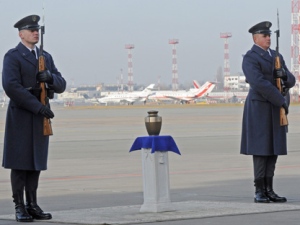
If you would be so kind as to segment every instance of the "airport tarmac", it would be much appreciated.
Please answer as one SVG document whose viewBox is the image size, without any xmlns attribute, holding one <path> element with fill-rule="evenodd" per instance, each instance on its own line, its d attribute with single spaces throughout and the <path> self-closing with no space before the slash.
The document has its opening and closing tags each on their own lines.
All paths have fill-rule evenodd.
<svg viewBox="0 0 300 225">
<path fill-rule="evenodd" d="M 292 105 L 289 113 L 288 155 L 279 157 L 274 184 L 278 194 L 286 196 L 289 202 L 282 204 L 253 204 L 254 187 L 251 156 L 240 155 L 239 150 L 243 104 L 225 104 L 223 105 L 169 105 L 90 107 L 68 107 L 54 106 L 55 117 L 52 121 L 54 135 L 51 138 L 47 172 L 42 172 L 38 192 L 40 206 L 53 214 L 53 220 L 33 223 L 39 225 L 60 224 L 130 224 L 171 225 L 214 224 L 232 225 L 269 224 L 299 224 L 300 200 L 300 149 L 299 145 L 300 123 L 300 105 Z M 141 151 L 128 152 L 136 137 L 147 135 L 144 122 L 144 118 L 149 110 L 158 110 L 163 121 L 161 135 L 172 135 L 182 155 L 169 152 L 169 162 L 171 198 L 175 211 L 160 213 L 138 213 L 143 201 L 142 166 Z M 14 207 L 11 197 L 9 171 L 2 168 L 0 172 L 0 225 L 20 224 L 14 220 Z M 0 158 L 2 158 L 2 150 L 6 108 L 0 108 Z"/>
</svg>

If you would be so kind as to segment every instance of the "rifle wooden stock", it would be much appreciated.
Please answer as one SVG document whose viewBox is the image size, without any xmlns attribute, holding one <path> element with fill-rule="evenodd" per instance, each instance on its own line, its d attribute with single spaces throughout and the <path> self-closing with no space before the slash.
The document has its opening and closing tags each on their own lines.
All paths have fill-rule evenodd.
<svg viewBox="0 0 300 225">
<path fill-rule="evenodd" d="M 285 110 L 282 106 L 280 109 L 280 126 L 284 126 L 288 125 L 288 121 L 287 116 L 285 113 Z M 281 67 L 280 59 L 279 56 L 276 56 L 275 59 L 275 69 L 280 69 Z M 282 87 L 281 80 L 280 78 L 276 78 L 276 85 L 278 89 L 280 92 L 281 94 L 282 92 Z"/>
<path fill-rule="evenodd" d="M 53 135 L 53 133 L 50 119 L 44 117 L 43 122 L 43 135 L 46 136 Z M 47 105 L 48 104 L 47 93 L 46 87 L 44 82 L 41 82 L 40 84 L 41 92 L 40 97 L 40 101 L 43 105 Z M 45 64 L 45 59 L 43 55 L 40 55 L 38 60 L 39 66 L 39 72 L 43 71 L 46 69 Z"/>
</svg>

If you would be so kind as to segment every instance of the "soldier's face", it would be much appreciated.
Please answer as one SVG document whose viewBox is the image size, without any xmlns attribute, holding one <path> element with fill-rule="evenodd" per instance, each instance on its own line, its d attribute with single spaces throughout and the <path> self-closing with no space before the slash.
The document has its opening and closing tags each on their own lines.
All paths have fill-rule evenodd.
<svg viewBox="0 0 300 225">
<path fill-rule="evenodd" d="M 19 35 L 22 40 L 22 41 L 26 46 L 31 48 L 32 47 L 37 43 L 39 42 L 39 30 L 37 29 L 35 30 L 21 30 L 19 33 Z"/>
<path fill-rule="evenodd" d="M 265 50 L 266 50 L 270 47 L 271 43 L 271 39 L 270 34 L 255 34 L 253 37 L 255 43 Z"/>
</svg>

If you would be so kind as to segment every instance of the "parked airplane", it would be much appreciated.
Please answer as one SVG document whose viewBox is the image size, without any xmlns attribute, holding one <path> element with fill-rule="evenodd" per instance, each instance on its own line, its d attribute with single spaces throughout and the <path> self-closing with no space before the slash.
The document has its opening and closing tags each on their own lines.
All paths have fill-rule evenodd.
<svg viewBox="0 0 300 225">
<path fill-rule="evenodd" d="M 199 88 L 193 89 L 188 90 L 190 91 L 156 91 L 156 93 L 150 96 L 149 95 L 149 99 L 155 100 L 155 101 L 174 100 L 180 101 L 180 103 L 188 103 L 206 95 L 212 91 L 215 86 L 215 84 L 211 82 L 206 82 L 204 85 Z"/>
<path fill-rule="evenodd" d="M 211 92 L 206 95 L 207 100 L 212 101 L 226 102 L 230 102 L 234 103 L 239 102 L 243 102 L 246 98 L 248 94 L 248 92 L 237 92 L 230 91 L 226 92 Z M 199 88 L 199 85 L 197 81 L 195 80 L 194 79 L 193 84 L 195 89 Z"/>
<path fill-rule="evenodd" d="M 144 91 L 139 91 L 123 93 L 113 93 L 101 98 L 99 98 L 97 99 L 99 103 L 106 104 L 106 105 L 111 102 L 114 103 L 119 103 L 124 102 L 128 104 L 132 104 L 137 101 L 146 101 L 146 100 L 152 93 L 153 87 L 154 89 L 155 84 L 150 84 L 150 85 L 143 90 Z"/>
</svg>

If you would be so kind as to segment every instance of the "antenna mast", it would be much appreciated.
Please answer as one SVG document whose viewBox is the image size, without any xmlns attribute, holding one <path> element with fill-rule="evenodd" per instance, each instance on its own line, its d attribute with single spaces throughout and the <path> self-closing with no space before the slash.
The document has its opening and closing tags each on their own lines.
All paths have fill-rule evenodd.
<svg viewBox="0 0 300 225">
<path fill-rule="evenodd" d="M 228 38 L 232 37 L 232 34 L 228 32 L 224 33 L 221 33 L 219 37 L 224 39 L 224 70 L 224 78 L 225 82 L 224 85 L 224 89 L 228 90 L 230 87 L 228 85 L 228 81 L 230 74 L 229 54 L 229 49 Z"/>
<path fill-rule="evenodd" d="M 179 40 L 177 39 L 171 39 L 170 41 L 169 39 L 169 44 L 173 45 L 172 46 L 172 89 L 173 91 L 177 91 L 178 89 L 178 74 L 177 57 L 176 46 L 179 42 Z"/>
<path fill-rule="evenodd" d="M 126 44 L 125 47 L 125 49 L 128 49 L 128 91 L 131 92 L 133 91 L 133 72 L 132 55 L 132 49 L 134 49 L 134 45 L 132 44 Z"/>
</svg>

